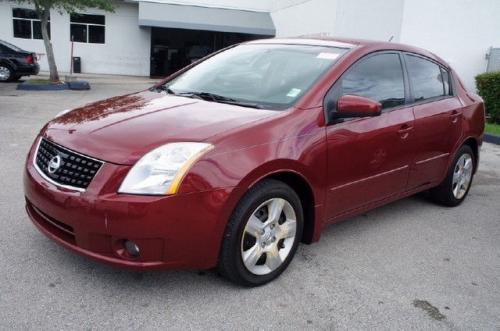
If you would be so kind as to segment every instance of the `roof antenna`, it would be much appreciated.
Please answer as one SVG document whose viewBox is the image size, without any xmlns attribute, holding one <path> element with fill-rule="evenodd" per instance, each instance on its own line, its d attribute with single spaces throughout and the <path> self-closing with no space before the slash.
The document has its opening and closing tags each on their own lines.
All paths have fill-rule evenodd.
<svg viewBox="0 0 500 331">
<path fill-rule="evenodd" d="M 392 42 L 392 41 L 394 37 L 394 35 L 393 35 L 389 38 L 388 42 Z"/>
</svg>

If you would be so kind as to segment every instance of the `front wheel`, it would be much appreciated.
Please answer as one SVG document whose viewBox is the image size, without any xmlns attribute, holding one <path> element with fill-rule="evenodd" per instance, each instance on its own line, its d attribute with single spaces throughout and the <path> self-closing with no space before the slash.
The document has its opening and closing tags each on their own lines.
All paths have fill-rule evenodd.
<svg viewBox="0 0 500 331">
<path fill-rule="evenodd" d="M 464 201 L 470 189 L 472 183 L 474 172 L 474 162 L 475 164 L 474 154 L 470 146 L 464 144 L 458 151 L 445 179 L 439 186 L 431 190 L 431 197 L 437 202 L 447 206 L 456 206 Z"/>
<path fill-rule="evenodd" d="M 295 191 L 282 182 L 274 180 L 264 180 L 250 189 L 238 204 L 228 223 L 223 240 L 219 263 L 219 269 L 222 275 L 234 282 L 246 286 L 257 286 L 262 285 L 278 277 L 287 267 L 291 261 L 296 251 L 302 235 L 303 225 L 303 213 L 300 200 Z"/>
</svg>

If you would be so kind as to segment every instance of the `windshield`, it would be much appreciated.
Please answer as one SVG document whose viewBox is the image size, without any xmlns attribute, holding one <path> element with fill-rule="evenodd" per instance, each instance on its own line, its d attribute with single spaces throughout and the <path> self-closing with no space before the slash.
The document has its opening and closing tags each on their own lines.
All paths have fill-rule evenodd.
<svg viewBox="0 0 500 331">
<path fill-rule="evenodd" d="M 270 109 L 283 109 L 292 105 L 312 86 L 314 82 L 334 64 L 347 50 L 342 48 L 304 45 L 295 45 L 243 44 L 235 47 L 218 54 L 202 62 L 164 85 L 162 88 L 173 94 L 201 97 L 210 101 L 231 103 Z"/>
</svg>

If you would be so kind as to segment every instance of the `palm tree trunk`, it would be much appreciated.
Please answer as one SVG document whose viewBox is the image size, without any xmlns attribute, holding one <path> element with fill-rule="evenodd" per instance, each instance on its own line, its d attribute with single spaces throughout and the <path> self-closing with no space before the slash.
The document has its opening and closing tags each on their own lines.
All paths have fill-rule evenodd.
<svg viewBox="0 0 500 331">
<path fill-rule="evenodd" d="M 36 6 L 37 11 L 41 20 L 41 30 L 44 43 L 47 55 L 48 65 L 49 65 L 50 79 L 53 82 L 59 82 L 59 76 L 55 60 L 52 44 L 49 36 L 47 26 L 48 28 L 48 22 L 50 15 L 50 8 L 45 8 L 41 9 L 40 7 Z"/>
</svg>

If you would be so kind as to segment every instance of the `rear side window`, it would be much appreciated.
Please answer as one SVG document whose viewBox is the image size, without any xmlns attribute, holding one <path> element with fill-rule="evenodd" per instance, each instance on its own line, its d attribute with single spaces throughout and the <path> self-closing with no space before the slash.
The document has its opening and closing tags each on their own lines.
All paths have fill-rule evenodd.
<svg viewBox="0 0 500 331">
<path fill-rule="evenodd" d="M 405 93 L 403 72 L 400 58 L 398 54 L 392 53 L 385 53 L 383 54 L 373 55 L 354 64 L 344 76 L 340 80 L 335 88 L 341 90 L 334 93 L 338 96 L 347 95 L 355 95 L 369 98 L 377 101 L 382 104 L 382 109 L 385 109 L 399 106 L 405 104 Z"/>
<path fill-rule="evenodd" d="M 441 67 L 435 63 L 420 57 L 406 54 L 405 57 L 407 65 L 409 77 L 413 88 L 413 95 L 416 102 L 443 96 L 450 94 L 449 80 L 448 73 L 440 68 Z"/>
<path fill-rule="evenodd" d="M 453 95 L 453 92 L 450 81 L 451 79 L 450 73 L 445 69 L 443 68 L 441 68 L 442 76 L 444 87 L 444 93 L 447 95 Z"/>
</svg>

